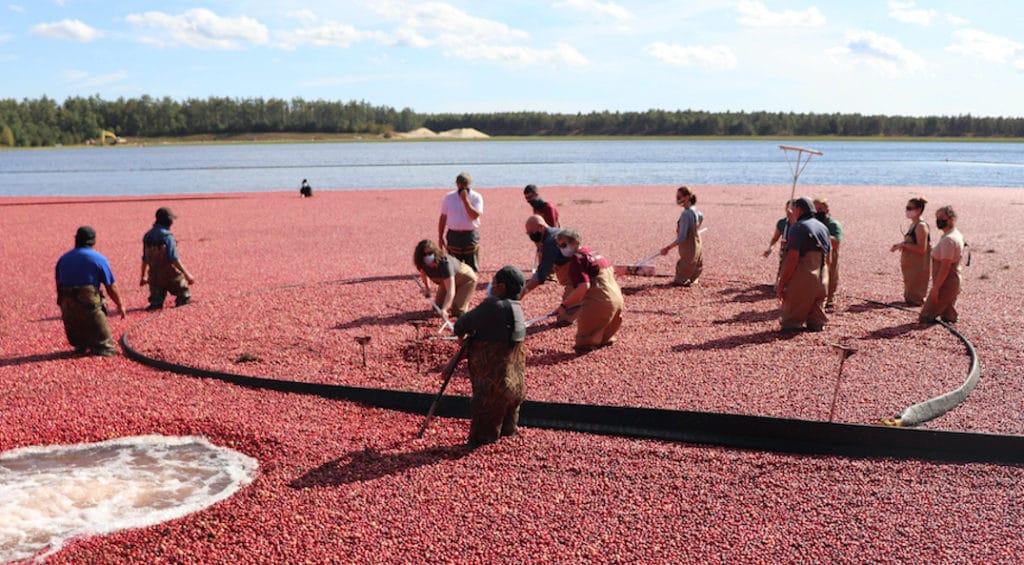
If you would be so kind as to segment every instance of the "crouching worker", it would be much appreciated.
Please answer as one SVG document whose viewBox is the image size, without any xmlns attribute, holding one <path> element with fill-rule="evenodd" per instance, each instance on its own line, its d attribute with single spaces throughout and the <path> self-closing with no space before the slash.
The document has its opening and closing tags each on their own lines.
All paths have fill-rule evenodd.
<svg viewBox="0 0 1024 565">
<path fill-rule="evenodd" d="M 472 336 L 472 342 L 468 347 L 468 364 L 472 388 L 471 411 L 471 424 L 467 444 L 474 447 L 494 442 L 501 437 L 516 435 L 520 406 L 525 397 L 524 373 L 525 369 L 525 325 L 523 313 L 518 299 L 525 284 L 524 274 L 514 266 L 505 266 L 494 275 L 489 296 L 475 308 L 459 318 L 455 325 L 455 334 L 461 337 Z"/>
<path fill-rule="evenodd" d="M 623 296 L 611 266 L 607 260 L 589 249 L 580 247 L 580 235 L 575 230 L 566 228 L 557 235 L 557 243 L 561 254 L 569 260 L 566 276 L 566 286 L 572 290 L 558 307 L 558 316 L 566 315 L 571 308 L 578 305 L 576 341 L 574 348 L 579 354 L 612 344 L 622 321 Z"/>
<path fill-rule="evenodd" d="M 96 240 L 96 231 L 87 225 L 77 229 L 75 237 L 75 248 L 61 256 L 56 265 L 57 302 L 60 307 L 66 335 L 71 346 L 80 354 L 90 353 L 101 356 L 111 356 L 117 354 L 110 327 L 107 320 L 107 313 L 100 287 L 102 283 L 120 312 L 120 317 L 124 319 L 125 315 L 118 289 L 107 258 L 92 249 Z"/>
<path fill-rule="evenodd" d="M 451 316 L 458 317 L 467 312 L 467 306 L 477 285 L 477 273 L 465 263 L 443 252 L 434 242 L 425 239 L 419 242 L 414 251 L 414 264 L 420 274 L 425 296 L 430 299 L 430 293 L 428 280 L 434 282 L 437 287 L 436 302 L 446 320 Z"/>
</svg>

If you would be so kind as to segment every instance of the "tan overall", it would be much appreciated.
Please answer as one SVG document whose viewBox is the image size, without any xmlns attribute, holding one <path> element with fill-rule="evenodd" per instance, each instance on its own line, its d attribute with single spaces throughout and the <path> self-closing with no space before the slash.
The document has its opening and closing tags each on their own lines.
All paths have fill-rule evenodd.
<svg viewBox="0 0 1024 565">
<path fill-rule="evenodd" d="M 680 243 L 678 247 L 679 259 L 676 264 L 675 273 L 673 284 L 682 285 L 689 285 L 697 283 L 702 272 L 703 265 L 702 258 L 702 242 L 697 225 L 693 225 L 684 241 Z"/>
<path fill-rule="evenodd" d="M 591 279 L 590 286 L 578 310 L 577 321 L 577 332 L 575 346 L 578 350 L 588 350 L 614 343 L 616 334 L 622 323 L 623 295 L 610 266 L 600 270 L 597 277 Z"/>
<path fill-rule="evenodd" d="M 781 325 L 783 329 L 799 329 L 806 323 L 808 330 L 819 331 L 824 327 L 828 319 L 823 309 L 823 303 L 827 295 L 828 277 L 828 269 L 824 264 L 822 251 L 807 251 L 799 260 L 798 264 L 784 291 L 781 309 Z"/>
<path fill-rule="evenodd" d="M 907 303 L 914 306 L 918 306 L 924 303 L 928 290 L 930 274 L 929 265 L 929 260 L 931 249 L 931 245 L 926 245 L 925 254 L 918 254 L 906 249 L 901 249 L 900 265 L 904 284 L 904 298 Z M 914 241 L 912 235 L 917 226 L 915 223 L 910 229 L 904 240 L 906 244 L 913 245 Z"/>
<path fill-rule="evenodd" d="M 960 291 L 961 281 L 960 262 L 951 265 L 950 270 L 938 293 L 937 301 L 925 300 L 919 316 L 919 322 L 931 322 L 937 317 L 946 322 L 955 323 L 958 318 L 958 313 L 955 308 L 955 304 Z M 931 268 L 932 281 L 937 277 L 942 265 L 942 261 L 937 259 L 931 259 Z"/>
<path fill-rule="evenodd" d="M 563 286 L 563 292 L 560 304 L 564 304 L 569 295 L 573 293 L 574 289 L 571 285 L 568 274 L 569 270 L 569 263 L 562 265 L 556 265 L 554 271 L 557 282 Z M 569 311 L 565 314 L 558 314 L 556 318 L 556 322 L 561 325 L 569 325 L 576 321 L 580 309 L 576 308 Z"/>
<path fill-rule="evenodd" d="M 495 442 L 499 437 L 516 435 L 520 406 L 525 398 L 525 348 L 523 342 L 497 342 L 475 341 L 469 346 L 468 365 L 472 387 L 471 410 L 471 421 L 468 444 L 481 444 Z"/>
<path fill-rule="evenodd" d="M 826 304 L 828 306 L 834 305 L 835 300 L 835 294 L 839 280 L 839 251 L 833 242 L 827 273 L 828 277 Z"/>
<path fill-rule="evenodd" d="M 87 285 L 78 287 L 60 287 L 58 299 L 67 338 L 70 345 L 81 353 L 88 349 L 97 354 L 109 354 L 117 352 L 104 308 L 102 293 L 95 286 Z"/>
<path fill-rule="evenodd" d="M 476 289 L 477 283 L 477 275 L 475 271 L 465 263 L 460 261 L 460 266 L 454 275 L 454 296 L 450 312 L 452 316 L 457 317 L 465 313 L 468 305 L 473 293 Z M 447 293 L 443 283 L 444 279 L 430 279 L 437 285 L 436 302 L 439 306 L 443 305 Z"/>
</svg>

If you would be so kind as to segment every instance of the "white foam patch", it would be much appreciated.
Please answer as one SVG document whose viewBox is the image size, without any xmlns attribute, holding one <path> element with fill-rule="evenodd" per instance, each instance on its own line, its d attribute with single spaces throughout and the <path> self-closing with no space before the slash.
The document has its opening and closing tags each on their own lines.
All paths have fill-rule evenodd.
<svg viewBox="0 0 1024 565">
<path fill-rule="evenodd" d="M 187 515 L 227 498 L 252 481 L 259 467 L 256 460 L 236 451 L 214 445 L 201 436 L 175 437 L 151 435 L 116 439 L 99 443 L 26 447 L 0 453 L 0 562 L 28 558 L 46 549 L 46 555 L 59 550 L 64 541 L 80 535 L 104 534 L 124 529 L 148 526 Z"/>
</svg>

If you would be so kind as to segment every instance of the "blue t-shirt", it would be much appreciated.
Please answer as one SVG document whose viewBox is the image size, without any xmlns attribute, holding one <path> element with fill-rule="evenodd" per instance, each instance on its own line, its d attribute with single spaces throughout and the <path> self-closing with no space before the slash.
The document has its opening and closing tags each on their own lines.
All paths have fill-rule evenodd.
<svg viewBox="0 0 1024 565">
<path fill-rule="evenodd" d="M 563 256 L 558 248 L 557 237 L 562 229 L 547 227 L 541 248 L 541 260 L 536 270 L 531 279 L 543 284 L 548 279 L 555 265 L 560 265 L 565 263 L 569 260 Z"/>
<path fill-rule="evenodd" d="M 788 229 L 786 250 L 798 250 L 801 256 L 810 251 L 820 250 L 823 254 L 828 254 L 831 250 L 831 244 L 828 229 L 819 221 L 811 216 L 800 220 Z"/>
<path fill-rule="evenodd" d="M 166 247 L 167 259 L 172 262 L 179 260 L 176 251 L 176 241 L 170 230 L 155 222 L 153 226 L 143 237 L 144 250 L 143 259 L 146 260 L 145 247 Z"/>
<path fill-rule="evenodd" d="M 90 248 L 80 247 L 67 252 L 59 258 L 55 270 L 57 285 L 72 287 L 91 285 L 99 288 L 100 284 L 110 285 L 115 282 L 108 260 L 101 254 Z"/>
</svg>

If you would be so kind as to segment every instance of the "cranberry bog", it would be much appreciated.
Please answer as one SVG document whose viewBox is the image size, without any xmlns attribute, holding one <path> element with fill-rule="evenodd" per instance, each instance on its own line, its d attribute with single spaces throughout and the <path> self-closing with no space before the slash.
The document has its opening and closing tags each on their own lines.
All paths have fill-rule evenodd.
<svg viewBox="0 0 1024 565">
<path fill-rule="evenodd" d="M 413 439 L 423 417 L 314 396 L 255 389 L 151 369 L 125 358 L 78 358 L 69 354 L 53 293 L 53 265 L 82 223 L 97 228 L 97 249 L 109 258 L 129 312 L 126 320 L 111 318 L 112 329 L 145 356 L 202 369 L 285 380 L 435 393 L 441 367 L 456 350 L 412 279 L 412 249 L 419 239 L 436 237 L 441 190 L 319 192 L 310 200 L 289 192 L 142 198 L 2 199 L 0 254 L 8 265 L 0 349 L 0 448 L 99 441 L 142 434 L 199 435 L 259 460 L 259 476 L 233 497 L 187 517 L 140 529 L 78 539 L 47 559 L 51 562 L 183 562 L 664 561 L 1017 561 L 1024 553 L 1020 466 L 796 455 L 528 428 L 519 436 L 474 451 L 463 447 L 468 421 L 437 418 L 422 439 Z M 694 186 L 705 218 L 705 271 L 697 287 L 672 288 L 667 277 L 619 277 L 625 296 L 625 320 L 616 345 L 579 357 L 572 352 L 573 328 L 540 323 L 528 335 L 527 395 L 530 400 L 718 412 L 827 421 L 840 369 L 835 343 L 858 349 L 843 365 L 833 420 L 865 425 L 961 385 L 969 367 L 964 345 L 942 327 L 917 324 L 913 314 L 865 300 L 896 303 L 902 295 L 897 255 L 888 251 L 907 225 L 901 214 L 906 199 L 923 193 L 934 208 L 952 203 L 973 258 L 965 273 L 957 329 L 977 348 L 982 380 L 963 404 L 922 428 L 1020 435 L 1024 433 L 1020 261 L 1023 234 L 1012 226 L 1024 208 L 1024 190 L 997 188 L 799 187 L 799 193 L 826 197 L 844 228 L 838 306 L 824 333 L 780 334 L 772 284 L 777 260 L 761 258 L 789 186 Z M 543 194 L 589 246 L 615 263 L 632 263 L 674 239 L 674 187 L 544 187 Z M 180 216 L 173 227 L 184 262 L 197 278 L 192 306 L 145 313 L 146 289 L 137 286 L 142 234 L 164 204 Z M 494 270 L 508 263 L 530 270 L 533 248 L 522 227 L 529 210 L 517 189 L 485 189 L 479 301 Z M 522 303 L 528 319 L 557 307 L 562 289 L 549 282 Z M 448 394 L 469 395 L 464 364 L 453 378 Z M 674 256 L 655 259 L 659 273 L 671 273 Z"/>
</svg>

